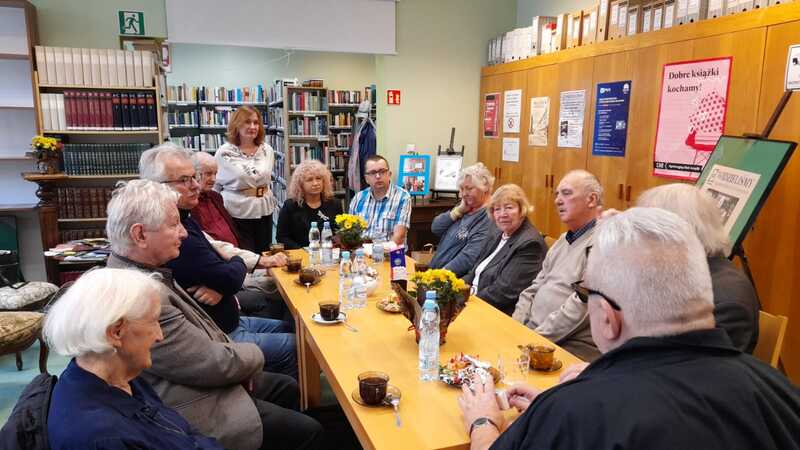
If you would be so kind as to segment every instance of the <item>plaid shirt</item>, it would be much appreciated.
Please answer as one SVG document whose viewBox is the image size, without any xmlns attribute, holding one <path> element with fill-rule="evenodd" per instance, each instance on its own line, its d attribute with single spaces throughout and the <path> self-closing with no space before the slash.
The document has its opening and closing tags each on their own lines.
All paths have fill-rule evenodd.
<svg viewBox="0 0 800 450">
<path fill-rule="evenodd" d="M 375 200 L 370 187 L 357 193 L 350 202 L 349 210 L 350 214 L 358 215 L 365 219 L 368 225 L 364 234 L 365 238 L 373 239 L 377 238 L 390 239 L 395 225 L 402 225 L 408 228 L 410 223 L 411 201 L 410 194 L 403 188 L 390 183 L 386 196 L 380 200 Z"/>
</svg>

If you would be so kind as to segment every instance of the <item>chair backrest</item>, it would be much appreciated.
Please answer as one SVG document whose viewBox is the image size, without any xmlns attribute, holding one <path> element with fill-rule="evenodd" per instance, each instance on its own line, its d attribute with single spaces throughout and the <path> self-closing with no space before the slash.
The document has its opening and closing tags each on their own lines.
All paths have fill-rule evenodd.
<svg viewBox="0 0 800 450">
<path fill-rule="evenodd" d="M 50 450 L 47 431 L 47 420 L 52 392 L 57 380 L 56 376 L 45 373 L 36 376 L 24 389 L 12 411 L 7 422 L 0 431 L 0 448 L 6 449 L 29 450 Z"/>
<path fill-rule="evenodd" d="M 787 326 L 788 318 L 784 316 L 774 315 L 761 311 L 759 313 L 759 334 L 757 343 L 752 355 L 773 367 L 778 367 L 778 363 Z"/>
<path fill-rule="evenodd" d="M 546 244 L 548 248 L 552 248 L 552 247 L 556 240 L 552 237 L 548 235 L 545 235 L 544 238 Z"/>
</svg>

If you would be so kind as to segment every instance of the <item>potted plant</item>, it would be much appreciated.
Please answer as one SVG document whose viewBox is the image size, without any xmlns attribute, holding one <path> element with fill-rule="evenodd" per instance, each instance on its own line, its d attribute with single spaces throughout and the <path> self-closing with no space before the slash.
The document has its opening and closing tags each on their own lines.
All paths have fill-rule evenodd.
<svg viewBox="0 0 800 450">
<path fill-rule="evenodd" d="M 335 217 L 335 222 L 338 228 L 335 237 L 338 244 L 342 249 L 353 250 L 358 248 L 363 244 L 362 234 L 367 227 L 367 222 L 360 216 L 348 214 L 340 214 Z"/>
<path fill-rule="evenodd" d="M 416 284 L 416 291 L 407 292 L 399 284 L 391 283 L 401 302 L 403 313 L 412 323 L 410 329 L 414 329 L 417 343 L 419 342 L 420 336 L 417 325 L 421 315 L 421 308 L 425 298 L 425 293 L 430 290 L 437 292 L 437 302 L 440 312 L 440 345 L 445 343 L 448 328 L 465 306 L 470 294 L 470 287 L 461 279 L 457 278 L 452 271 L 445 269 L 434 269 L 423 272 L 416 272 L 410 280 Z"/>
<path fill-rule="evenodd" d="M 53 174 L 58 172 L 58 165 L 60 153 L 63 148 L 63 144 L 56 139 L 37 135 L 32 138 L 31 143 L 32 152 L 29 153 L 37 160 L 37 167 L 40 173 L 45 174 Z"/>
</svg>

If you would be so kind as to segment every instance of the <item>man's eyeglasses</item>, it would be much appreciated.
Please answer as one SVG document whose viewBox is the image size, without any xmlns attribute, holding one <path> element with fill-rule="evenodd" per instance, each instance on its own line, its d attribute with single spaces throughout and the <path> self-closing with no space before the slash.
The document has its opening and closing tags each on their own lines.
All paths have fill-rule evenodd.
<svg viewBox="0 0 800 450">
<path fill-rule="evenodd" d="M 174 180 L 170 180 L 162 181 L 163 184 L 181 184 L 185 186 L 191 186 L 193 182 L 196 184 L 197 180 L 195 176 L 190 176 L 184 175 Z"/>
<path fill-rule="evenodd" d="M 580 284 L 584 281 L 580 280 L 571 284 L 571 287 L 574 291 L 578 297 L 580 301 L 584 303 L 588 303 L 589 294 L 599 295 L 604 299 L 611 305 L 613 309 L 620 311 L 622 310 L 618 303 L 604 294 L 598 291 L 590 289 Z"/>
<path fill-rule="evenodd" d="M 378 169 L 380 170 L 376 170 L 365 172 L 365 175 L 368 176 L 374 177 L 378 176 L 382 176 L 386 175 L 389 171 L 388 169 Z"/>
</svg>

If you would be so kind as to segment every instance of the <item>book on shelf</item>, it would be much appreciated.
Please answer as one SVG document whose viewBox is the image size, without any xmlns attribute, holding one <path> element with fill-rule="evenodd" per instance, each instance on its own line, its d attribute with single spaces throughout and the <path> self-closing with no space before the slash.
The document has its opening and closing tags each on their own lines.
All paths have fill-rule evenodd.
<svg viewBox="0 0 800 450">
<path fill-rule="evenodd" d="M 353 136 L 352 132 L 338 132 L 331 137 L 332 141 L 331 145 L 340 148 L 347 148 L 349 149 L 352 145 L 353 140 Z"/>
<path fill-rule="evenodd" d="M 188 111 L 173 111 L 167 113 L 168 124 L 171 126 L 188 126 L 195 127 L 199 124 L 198 115 L 199 114 L 197 110 L 190 110 Z"/>
<path fill-rule="evenodd" d="M 53 131 L 115 131 L 157 130 L 158 124 L 155 94 L 140 92 L 104 92 L 68 90 L 61 93 L 52 94 L 48 93 L 41 94 L 41 107 L 43 119 L 43 129 Z"/>
<path fill-rule="evenodd" d="M 288 109 L 293 112 L 314 111 L 328 111 L 328 100 L 327 96 L 317 91 L 291 91 L 289 94 L 289 98 Z"/>
<path fill-rule="evenodd" d="M 331 171 L 342 171 L 347 170 L 348 162 L 348 153 L 341 151 L 331 151 L 328 155 L 328 166 Z M 336 174 L 333 175 L 336 176 Z"/>
<path fill-rule="evenodd" d="M 188 135 L 186 136 L 170 136 L 169 141 L 174 143 L 186 149 L 195 151 L 200 150 L 200 135 Z"/>
<path fill-rule="evenodd" d="M 57 214 L 59 219 L 100 219 L 107 217 L 106 207 L 114 189 L 113 187 L 56 187 Z"/>
<path fill-rule="evenodd" d="M 344 127 L 351 128 L 355 122 L 355 116 L 353 112 L 340 112 L 335 114 L 331 114 L 331 127 Z"/>
<path fill-rule="evenodd" d="M 325 159 L 324 155 L 325 151 L 325 146 L 314 144 L 291 144 L 289 147 L 289 151 L 292 156 L 292 170 L 299 163 L 308 159 L 316 159 L 324 163 Z"/>
<path fill-rule="evenodd" d="M 153 145 L 148 143 L 126 143 L 124 144 L 65 144 L 63 151 L 64 170 L 67 175 L 124 175 L 137 173 L 139 160 L 142 153 Z"/>
<path fill-rule="evenodd" d="M 154 74 L 153 52 L 141 50 L 131 51 L 108 49 L 35 46 L 35 62 L 40 84 L 49 85 L 83 86 L 92 87 L 150 87 L 154 85 Z"/>
<path fill-rule="evenodd" d="M 327 95 L 329 105 L 346 105 L 357 106 L 361 101 L 361 92 L 356 90 L 355 91 L 343 90 L 329 90 Z"/>
<path fill-rule="evenodd" d="M 169 85 L 167 88 L 167 98 L 169 103 L 178 103 L 182 102 L 219 103 L 266 104 L 266 94 L 262 85 L 247 87 L 228 88 L 222 87 L 196 86 L 189 86 L 185 83 L 177 85 Z"/>
<path fill-rule="evenodd" d="M 302 82 L 302 86 L 304 87 L 319 88 L 323 88 L 324 84 L 324 79 L 313 78 L 311 79 L 305 80 Z"/>
<path fill-rule="evenodd" d="M 288 133 L 292 136 L 320 136 L 328 134 L 327 117 L 325 116 L 318 116 L 314 117 L 302 117 L 290 118 L 288 122 Z"/>
</svg>

